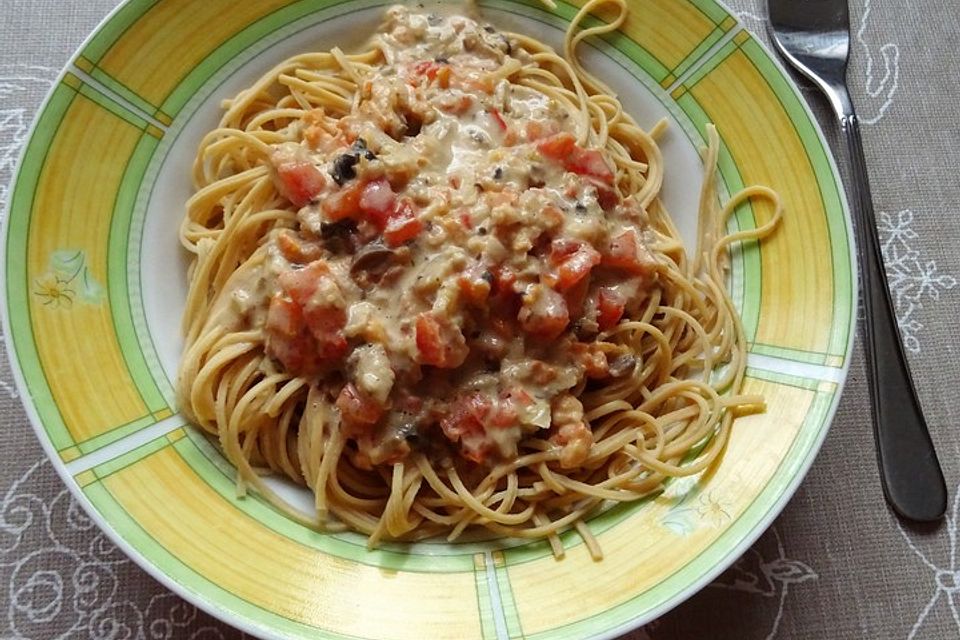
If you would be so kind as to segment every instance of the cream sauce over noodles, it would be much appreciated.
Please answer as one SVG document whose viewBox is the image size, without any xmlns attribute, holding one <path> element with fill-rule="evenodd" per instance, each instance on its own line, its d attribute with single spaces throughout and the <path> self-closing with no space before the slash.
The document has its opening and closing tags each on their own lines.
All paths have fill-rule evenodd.
<svg viewBox="0 0 960 640">
<path fill-rule="evenodd" d="M 335 117 L 318 108 L 293 123 L 302 141 L 276 144 L 270 161 L 278 189 L 298 208 L 296 229 L 274 230 L 250 261 L 232 276 L 212 316 L 230 330 L 265 327 L 267 352 L 277 370 L 311 378 L 334 402 L 350 445 L 347 451 L 358 468 L 398 462 L 417 450 L 433 456 L 455 452 L 481 465 L 514 458 L 521 438 L 538 431 L 561 451 L 561 467 L 575 467 L 585 459 L 593 440 L 577 397 L 591 381 L 630 376 L 637 363 L 634 353 L 594 349 L 596 336 L 637 311 L 655 280 L 655 260 L 646 247 L 648 221 L 642 206 L 618 192 L 613 163 L 604 150 L 581 147 L 577 113 L 535 88 L 511 83 L 506 78 L 531 56 L 493 28 L 463 16 L 425 15 L 394 6 L 378 39 L 386 61 L 360 83 L 359 98 L 347 116 Z"/>
</svg>

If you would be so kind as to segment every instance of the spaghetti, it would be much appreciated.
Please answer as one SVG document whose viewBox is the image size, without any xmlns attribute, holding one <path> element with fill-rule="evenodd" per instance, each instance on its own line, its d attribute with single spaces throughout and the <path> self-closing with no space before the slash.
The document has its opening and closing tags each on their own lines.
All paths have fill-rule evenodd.
<svg viewBox="0 0 960 640">
<path fill-rule="evenodd" d="M 326 530 L 356 529 L 376 542 L 484 534 L 546 539 L 561 557 L 560 531 L 574 527 L 595 557 L 601 556 L 584 520 L 610 503 L 634 501 L 657 492 L 668 478 L 700 473 L 721 456 L 737 409 L 762 406 L 763 398 L 739 394 L 745 371 L 745 340 L 740 321 L 724 285 L 729 246 L 765 237 L 778 225 L 781 208 L 776 192 L 751 186 L 718 209 L 713 177 L 717 164 L 718 134 L 709 126 L 696 253 L 690 260 L 659 195 L 665 168 L 656 140 L 665 123 L 646 132 L 628 115 L 609 88 L 580 65 L 575 49 L 584 38 L 618 29 L 627 12 L 624 0 L 591 0 L 571 22 L 561 57 L 544 43 L 461 16 L 425 14 L 394 6 L 369 50 L 355 54 L 333 51 L 298 55 L 277 66 L 225 105 L 220 127 L 203 138 L 194 168 L 195 188 L 181 230 L 181 242 L 194 255 L 184 325 L 186 345 L 179 371 L 177 398 L 189 419 L 218 438 L 226 457 L 237 467 L 239 492 L 251 487 L 299 520 Z M 270 471 L 307 485 L 315 494 L 317 521 L 287 506 L 261 477 Z M 726 222 L 738 205 L 754 197 L 772 202 L 775 214 L 759 228 L 726 235 Z M 618 15 L 607 24 L 580 30 L 583 19 L 600 5 L 613 5 Z"/>
</svg>

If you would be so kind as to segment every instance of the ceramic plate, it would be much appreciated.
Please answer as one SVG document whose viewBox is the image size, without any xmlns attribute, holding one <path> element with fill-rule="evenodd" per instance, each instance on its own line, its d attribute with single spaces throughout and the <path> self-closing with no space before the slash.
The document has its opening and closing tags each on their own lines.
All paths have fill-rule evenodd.
<svg viewBox="0 0 960 640">
<path fill-rule="evenodd" d="M 546 544 L 505 540 L 488 543 L 388 545 L 370 553 L 358 534 L 324 535 L 291 522 L 257 497 L 235 498 L 232 470 L 214 447 L 178 415 L 171 386 L 181 345 L 178 326 L 185 296 L 187 259 L 175 236 L 190 190 L 190 166 L 198 141 L 218 120 L 218 105 L 291 53 L 357 44 L 378 24 L 383 2 L 322 0 L 129 0 L 104 21 L 66 68 L 38 116 L 13 188 L 5 230 L 4 293 L 7 347 L 35 430 L 63 478 L 94 518 L 127 553 L 169 588 L 222 619 L 259 636 L 281 638 L 574 638 L 615 636 L 663 613 L 697 590 L 742 553 L 781 510 L 809 467 L 833 416 L 850 357 L 856 290 L 850 227 L 837 172 L 819 129 L 796 88 L 770 54 L 723 6 L 711 0 L 645 0 L 635 3 L 623 30 L 583 47 L 585 63 L 619 92 L 626 108 L 646 127 L 666 115 L 673 125 L 663 144 L 667 166 L 664 198 L 687 239 L 694 235 L 705 125 L 715 122 L 722 140 L 718 179 L 725 194 L 756 183 L 779 190 L 786 207 L 785 220 L 774 238 L 733 252 L 731 286 L 746 327 L 750 354 L 746 392 L 764 394 L 768 412 L 738 420 L 723 461 L 708 477 L 672 482 L 658 498 L 611 509 L 588 522 L 607 558 L 594 563 L 576 535 L 564 535 L 568 556 L 557 562 Z M 556 13 L 523 0 L 481 0 L 480 7 L 489 20 L 557 44 L 576 7 L 562 1 Z M 771 214 L 764 203 L 739 208 L 731 227 L 752 228 Z M 306 500 L 305 493 L 289 487 L 291 500 Z"/>
</svg>

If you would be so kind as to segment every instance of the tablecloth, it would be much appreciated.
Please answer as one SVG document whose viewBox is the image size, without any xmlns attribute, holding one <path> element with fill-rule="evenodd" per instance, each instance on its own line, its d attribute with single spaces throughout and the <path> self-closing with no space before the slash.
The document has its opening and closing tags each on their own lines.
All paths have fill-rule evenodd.
<svg viewBox="0 0 960 640">
<path fill-rule="evenodd" d="M 960 12 L 952 0 L 851 0 L 853 39 L 849 82 L 864 125 L 863 134 L 886 265 L 915 379 L 950 490 L 950 509 L 943 523 L 913 527 L 900 522 L 883 502 L 870 421 L 868 390 L 859 340 L 834 425 L 812 470 L 782 515 L 748 552 L 708 587 L 672 612 L 625 637 L 631 640 L 683 638 L 737 639 L 960 638 L 960 438 L 957 381 L 960 377 L 960 286 L 960 124 Z M 85 517 L 45 458 L 23 411 L 4 352 L 0 354 L 0 632 L 3 638 L 220 639 L 245 637 L 170 593 L 130 561 Z M 58 72 L 82 40 L 114 6 L 117 0 L 3 0 L 0 12 L 0 206 L 4 205 L 16 160 L 34 114 Z M 105 598 L 92 602 L 71 598 L 62 581 L 94 566 Z M 748 28 L 763 35 L 765 6 L 757 0 L 733 0 L 729 4 Z M 819 95 L 808 85 L 801 86 L 833 145 L 837 131 Z"/>
</svg>

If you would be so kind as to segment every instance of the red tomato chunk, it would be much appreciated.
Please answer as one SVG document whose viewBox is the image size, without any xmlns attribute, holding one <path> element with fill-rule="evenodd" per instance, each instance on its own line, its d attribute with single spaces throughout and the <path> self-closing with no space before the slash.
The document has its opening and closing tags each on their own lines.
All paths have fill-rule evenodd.
<svg viewBox="0 0 960 640">
<path fill-rule="evenodd" d="M 348 383 L 341 390 L 335 403 L 346 425 L 355 429 L 362 429 L 370 427 L 376 424 L 383 414 L 383 407 L 357 389 L 352 383 Z"/>
<path fill-rule="evenodd" d="M 608 185 L 612 185 L 615 177 L 613 172 L 606 162 L 602 153 L 596 150 L 582 148 L 576 144 L 576 140 L 571 133 L 558 133 L 542 140 L 537 143 L 537 148 L 543 155 L 560 163 L 566 170 L 577 174 L 594 178 Z"/>
<path fill-rule="evenodd" d="M 523 305 L 518 315 L 518 319 L 524 331 L 536 337 L 548 340 L 556 339 L 566 328 L 569 322 L 568 308 L 565 300 L 560 294 L 546 286 L 535 285 L 523 296 Z"/>
<path fill-rule="evenodd" d="M 601 331 L 609 330 L 618 324 L 624 313 L 626 300 L 623 296 L 614 290 L 609 288 L 601 288 L 598 293 L 598 314 L 597 321 Z"/>
<path fill-rule="evenodd" d="M 369 182 L 364 185 L 360 194 L 358 205 L 359 210 L 379 229 L 383 229 L 390 217 L 394 212 L 396 204 L 396 197 L 390 186 L 389 182 L 383 177 Z"/>
<path fill-rule="evenodd" d="M 455 368 L 463 364 L 469 352 L 465 339 L 459 328 L 448 319 L 432 313 L 422 313 L 417 317 L 416 326 L 416 342 L 418 350 L 418 363 L 426 365 L 431 365 L 440 368 Z"/>
<path fill-rule="evenodd" d="M 267 317 L 268 351 L 290 371 L 298 374 L 315 372 L 324 363 L 341 359 L 346 353 L 348 345 L 342 331 L 347 319 L 342 294 L 325 261 L 317 260 L 302 268 L 284 272 L 278 277 L 283 292 L 272 297 Z"/>
<path fill-rule="evenodd" d="M 572 288 L 586 278 L 594 267 L 601 263 L 601 255 L 589 243 L 568 239 L 558 239 L 553 241 L 551 248 L 550 262 L 555 268 L 556 272 L 547 278 L 558 291 L 563 292 Z"/>
<path fill-rule="evenodd" d="M 417 217 L 413 207 L 408 201 L 403 201 L 388 219 L 383 233 L 384 239 L 389 246 L 396 247 L 417 237 L 423 229 L 423 222 Z"/>
<path fill-rule="evenodd" d="M 602 257 L 602 265 L 620 269 L 636 275 L 649 275 L 655 267 L 655 261 L 647 249 L 639 239 L 635 230 L 629 229 L 612 239 L 607 250 Z"/>
<path fill-rule="evenodd" d="M 325 186 L 326 180 L 321 172 L 312 164 L 308 162 L 292 161 L 282 163 L 277 167 L 278 187 L 282 195 L 288 199 L 294 206 L 302 207 L 309 203 Z"/>
</svg>

